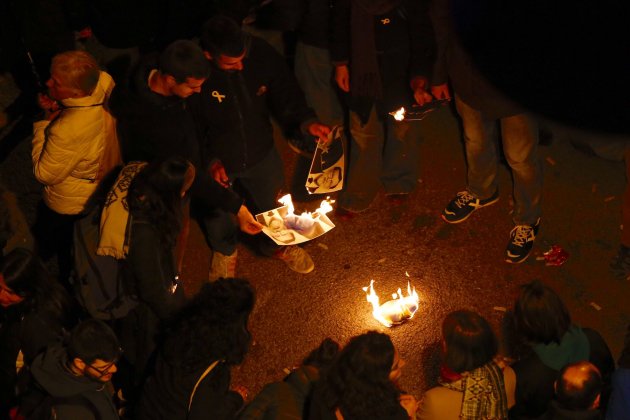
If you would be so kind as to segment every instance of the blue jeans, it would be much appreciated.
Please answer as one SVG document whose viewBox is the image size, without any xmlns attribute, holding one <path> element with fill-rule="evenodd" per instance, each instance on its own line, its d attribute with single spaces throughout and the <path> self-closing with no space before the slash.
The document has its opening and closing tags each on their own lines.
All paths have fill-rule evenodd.
<svg viewBox="0 0 630 420">
<path fill-rule="evenodd" d="M 236 192 L 245 199 L 246 206 L 254 215 L 261 212 L 281 206 L 277 201 L 277 196 L 284 184 L 283 164 L 275 146 L 261 162 L 243 172 L 228 175 Z M 236 249 L 238 243 L 240 229 L 234 215 L 219 208 L 214 209 L 206 209 L 200 220 L 209 246 L 214 250 L 226 255 L 231 255 Z M 270 239 L 262 233 L 256 236 L 258 249 L 264 255 L 269 256 L 279 247 Z"/>
<path fill-rule="evenodd" d="M 387 194 L 411 193 L 417 184 L 418 172 L 418 152 L 419 140 L 413 126 L 418 122 L 397 122 L 388 115 L 384 116 L 385 120 L 381 120 L 373 105 L 367 124 L 362 125 L 359 117 L 355 112 L 350 111 L 350 127 L 351 139 L 349 165 L 346 171 L 346 182 L 338 200 L 339 206 L 349 211 L 360 212 L 368 208 L 376 196 L 382 184 Z"/>
<path fill-rule="evenodd" d="M 538 141 L 538 125 L 531 116 L 525 113 L 499 119 L 504 154 L 512 172 L 513 184 L 513 194 L 515 206 L 513 220 L 515 224 L 534 224 L 541 214 L 542 176 L 542 169 L 537 149 Z M 498 164 L 497 144 L 495 140 L 496 134 L 496 120 L 484 118 L 481 112 L 469 106 L 456 96 L 455 101 L 457 110 L 462 120 L 468 169 L 468 190 L 474 196 L 480 199 L 490 198 L 498 188 L 497 176 Z"/>
</svg>

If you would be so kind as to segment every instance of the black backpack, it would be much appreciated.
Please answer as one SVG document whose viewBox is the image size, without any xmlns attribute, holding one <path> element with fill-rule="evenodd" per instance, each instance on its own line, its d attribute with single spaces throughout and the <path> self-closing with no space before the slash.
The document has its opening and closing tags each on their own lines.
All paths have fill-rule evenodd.
<svg viewBox="0 0 630 420">
<path fill-rule="evenodd" d="M 125 317 L 138 303 L 136 297 L 126 291 L 124 279 L 124 271 L 125 261 L 115 259 L 114 257 L 97 255 L 96 251 L 100 236 L 100 222 L 101 208 L 97 206 L 87 216 L 75 222 L 73 242 L 74 258 L 74 268 L 71 280 L 78 301 L 91 317 L 103 320 L 112 320 Z"/>
</svg>

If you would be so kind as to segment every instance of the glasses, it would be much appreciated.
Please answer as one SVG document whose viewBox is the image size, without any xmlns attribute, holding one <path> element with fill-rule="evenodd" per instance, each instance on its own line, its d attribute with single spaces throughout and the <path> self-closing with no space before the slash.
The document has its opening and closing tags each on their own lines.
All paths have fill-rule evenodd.
<svg viewBox="0 0 630 420">
<path fill-rule="evenodd" d="M 88 365 L 91 369 L 95 370 L 99 374 L 96 378 L 101 378 L 109 373 L 112 367 L 116 365 L 120 358 L 122 354 L 122 348 L 120 348 L 119 347 L 117 356 L 109 363 L 104 366 L 100 367 L 97 367 L 92 364 Z"/>
</svg>

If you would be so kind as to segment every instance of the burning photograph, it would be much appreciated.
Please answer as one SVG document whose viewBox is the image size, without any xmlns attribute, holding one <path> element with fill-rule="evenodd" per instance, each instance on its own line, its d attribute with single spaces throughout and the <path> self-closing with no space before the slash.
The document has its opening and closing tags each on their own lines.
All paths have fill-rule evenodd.
<svg viewBox="0 0 630 420">
<path fill-rule="evenodd" d="M 293 245 L 309 241 L 322 235 L 335 227 L 326 214 L 333 209 L 328 200 L 323 200 L 319 208 L 312 212 L 303 212 L 300 214 L 295 214 L 293 205 L 290 194 L 286 194 L 279 201 L 283 206 L 256 215 L 256 220 L 263 225 L 263 233 L 270 237 L 277 245 Z"/>
</svg>

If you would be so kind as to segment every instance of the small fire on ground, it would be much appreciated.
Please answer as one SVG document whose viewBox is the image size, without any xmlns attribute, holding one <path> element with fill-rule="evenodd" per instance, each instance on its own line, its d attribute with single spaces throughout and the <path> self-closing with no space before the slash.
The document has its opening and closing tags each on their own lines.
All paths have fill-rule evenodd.
<svg viewBox="0 0 630 420">
<path fill-rule="evenodd" d="M 402 323 L 406 320 L 412 318 L 418 309 L 419 305 L 419 298 L 414 286 L 413 289 L 408 281 L 406 297 L 399 288 L 396 293 L 392 293 L 392 300 L 387 301 L 381 305 L 380 300 L 374 289 L 374 280 L 371 280 L 370 285 L 362 289 L 366 294 L 367 301 L 371 303 L 373 308 L 372 316 L 386 327 L 391 327 Z"/>
</svg>

